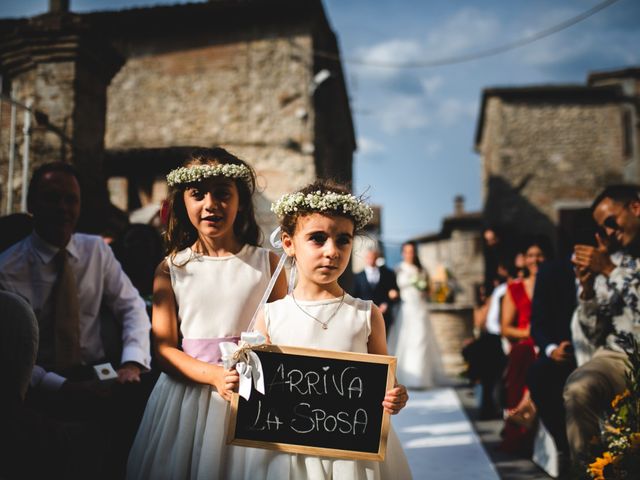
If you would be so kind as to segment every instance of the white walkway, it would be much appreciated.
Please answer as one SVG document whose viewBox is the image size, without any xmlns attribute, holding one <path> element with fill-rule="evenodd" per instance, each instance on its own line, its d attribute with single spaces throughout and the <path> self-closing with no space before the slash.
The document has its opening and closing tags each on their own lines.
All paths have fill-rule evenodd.
<svg viewBox="0 0 640 480">
<path fill-rule="evenodd" d="M 454 390 L 450 388 L 442 388 L 426 391 L 409 391 L 410 401 L 401 413 L 393 417 L 393 424 L 405 451 L 415 480 L 440 480 L 449 479 L 500 480 L 497 473 L 465 414 Z"/>
</svg>

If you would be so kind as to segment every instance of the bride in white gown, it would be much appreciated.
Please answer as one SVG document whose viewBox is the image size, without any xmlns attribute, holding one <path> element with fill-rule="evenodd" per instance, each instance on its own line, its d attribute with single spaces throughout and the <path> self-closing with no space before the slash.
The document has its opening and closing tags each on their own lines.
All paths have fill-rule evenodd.
<svg viewBox="0 0 640 480">
<path fill-rule="evenodd" d="M 420 264 L 414 243 L 405 243 L 402 248 L 403 261 L 396 269 L 396 277 L 401 299 L 399 312 L 396 320 L 397 340 L 395 351 L 397 358 L 397 377 L 399 382 L 410 388 L 417 388 L 422 389 L 444 384 L 446 380 L 442 363 L 441 354 L 429 316 L 427 300 L 427 274 Z"/>
</svg>

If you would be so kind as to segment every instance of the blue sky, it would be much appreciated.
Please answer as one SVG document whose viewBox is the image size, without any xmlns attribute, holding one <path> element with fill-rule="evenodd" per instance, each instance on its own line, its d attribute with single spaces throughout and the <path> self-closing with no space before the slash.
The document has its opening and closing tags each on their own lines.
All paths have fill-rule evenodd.
<svg viewBox="0 0 640 480">
<path fill-rule="evenodd" d="M 438 231 L 442 217 L 452 212 L 454 195 L 465 195 L 468 211 L 482 208 L 480 160 L 473 148 L 475 130 L 482 88 L 533 84 L 584 83 L 589 71 L 640 65 L 640 1 L 620 0 L 580 23 L 532 44 L 495 56 L 454 65 L 418 69 L 380 68 L 351 63 L 351 59 L 368 62 L 394 62 L 432 60 L 475 52 L 521 39 L 567 20 L 603 2 L 596 0 L 324 0 L 326 11 L 339 41 L 344 61 L 359 147 L 354 163 L 355 190 L 360 193 L 366 190 L 372 202 L 383 205 L 383 234 L 390 245 L 414 236 Z M 71 0 L 71 9 L 78 12 L 180 2 L 133 0 Z M 46 11 L 47 0 L 3 0 L 0 4 L 0 17 L 32 15 Z"/>
</svg>

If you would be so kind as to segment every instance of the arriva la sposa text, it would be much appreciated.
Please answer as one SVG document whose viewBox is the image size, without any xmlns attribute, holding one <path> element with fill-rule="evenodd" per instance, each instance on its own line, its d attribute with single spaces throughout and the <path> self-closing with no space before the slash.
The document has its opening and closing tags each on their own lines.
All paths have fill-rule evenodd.
<svg viewBox="0 0 640 480">
<path fill-rule="evenodd" d="M 277 406 L 260 400 L 257 403 L 256 414 L 251 430 L 279 430 L 288 428 L 299 434 L 321 432 L 360 435 L 367 433 L 368 413 L 364 408 L 357 408 L 350 412 L 343 410 L 337 405 L 329 411 L 325 397 L 331 396 L 335 399 L 361 399 L 364 393 L 364 383 L 361 377 L 357 375 L 357 368 L 349 366 L 332 372 L 330 367 L 324 366 L 321 373 L 312 370 L 304 372 L 297 368 L 287 369 L 281 362 L 267 388 L 266 396 L 279 392 L 292 394 L 303 399 L 294 406 L 287 425 L 283 416 L 278 414 Z"/>
</svg>

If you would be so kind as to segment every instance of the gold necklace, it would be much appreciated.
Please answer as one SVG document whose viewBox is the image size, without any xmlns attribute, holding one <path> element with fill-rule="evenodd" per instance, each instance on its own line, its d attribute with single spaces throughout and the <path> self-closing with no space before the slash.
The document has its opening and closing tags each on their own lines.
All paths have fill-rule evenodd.
<svg viewBox="0 0 640 480">
<path fill-rule="evenodd" d="M 295 305 L 305 314 L 321 325 L 323 330 L 327 330 L 329 322 L 334 318 L 338 311 L 341 307 L 344 301 L 346 291 L 343 288 L 343 292 L 338 306 L 335 310 L 329 317 L 326 321 L 323 322 L 316 317 L 312 315 L 301 307 L 297 302 L 294 295 L 292 290 L 291 295 Z"/>
</svg>

